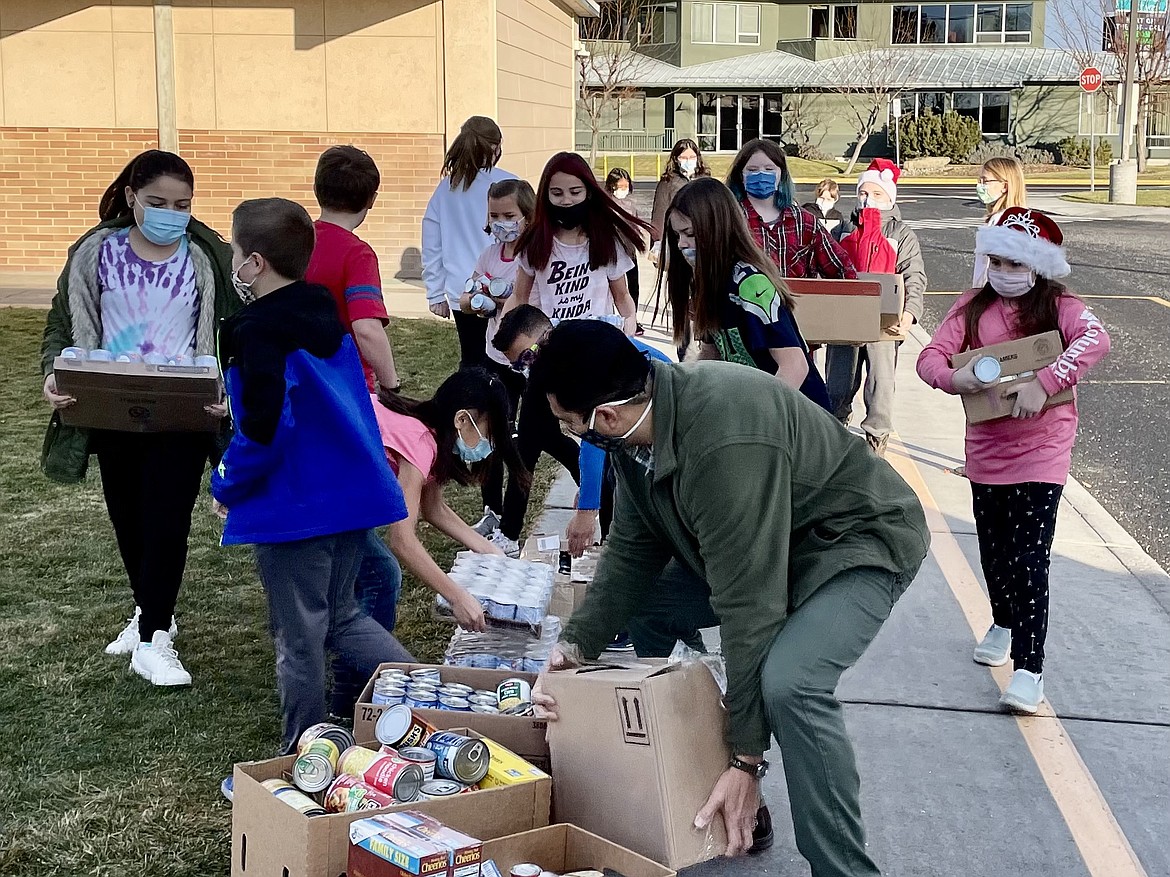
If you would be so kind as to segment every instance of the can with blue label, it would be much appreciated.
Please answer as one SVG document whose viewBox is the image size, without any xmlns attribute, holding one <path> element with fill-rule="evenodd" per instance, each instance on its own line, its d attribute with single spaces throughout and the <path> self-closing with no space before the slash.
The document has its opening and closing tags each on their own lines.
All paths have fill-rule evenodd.
<svg viewBox="0 0 1170 877">
<path fill-rule="evenodd" d="M 468 737 L 449 731 L 441 731 L 430 736 L 425 745 L 436 754 L 435 772 L 438 776 L 468 785 L 478 783 L 488 772 L 490 761 L 489 752 L 482 739 Z"/>
<path fill-rule="evenodd" d="M 438 694 L 432 690 L 421 690 L 413 687 L 405 692 L 404 704 L 409 707 L 423 709 L 434 709 L 438 708 Z"/>
</svg>

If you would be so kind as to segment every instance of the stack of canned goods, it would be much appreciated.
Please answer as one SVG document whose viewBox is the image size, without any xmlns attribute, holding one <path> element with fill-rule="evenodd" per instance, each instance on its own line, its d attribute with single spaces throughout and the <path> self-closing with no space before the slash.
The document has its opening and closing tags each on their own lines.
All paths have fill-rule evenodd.
<svg viewBox="0 0 1170 877">
<path fill-rule="evenodd" d="M 402 705 L 415 708 L 484 713 L 498 713 L 498 700 L 494 691 L 476 690 L 471 686 L 456 682 L 442 680 L 439 668 L 424 668 L 408 672 L 395 668 L 390 668 L 380 672 L 374 683 L 372 703 L 379 705 Z"/>
<path fill-rule="evenodd" d="M 552 648 L 560 637 L 561 621 L 555 616 L 549 615 L 544 618 L 540 626 L 540 638 L 534 641 L 525 631 L 496 628 L 481 634 L 457 629 L 453 635 L 443 661 L 448 665 L 531 673 L 539 673 L 545 669 Z"/>
<path fill-rule="evenodd" d="M 218 374 L 218 362 L 215 356 L 207 355 L 194 356 L 192 351 L 175 357 L 170 357 L 157 353 L 142 355 L 134 352 L 115 354 L 108 350 L 100 348 L 89 350 L 81 347 L 71 346 L 61 351 L 62 358 L 82 362 L 86 361 L 100 363 L 118 362 L 125 363 L 143 363 L 155 365 L 184 366 L 210 369 L 213 373 Z"/>
<path fill-rule="evenodd" d="M 461 552 L 457 557 L 450 573 L 451 578 L 479 600 L 487 617 L 497 621 L 520 623 L 535 627 L 540 625 L 547 613 L 554 580 L 552 568 L 545 564 L 497 556 L 477 554 L 473 552 Z M 449 613 L 449 604 L 442 597 L 436 597 L 439 609 Z"/>
</svg>

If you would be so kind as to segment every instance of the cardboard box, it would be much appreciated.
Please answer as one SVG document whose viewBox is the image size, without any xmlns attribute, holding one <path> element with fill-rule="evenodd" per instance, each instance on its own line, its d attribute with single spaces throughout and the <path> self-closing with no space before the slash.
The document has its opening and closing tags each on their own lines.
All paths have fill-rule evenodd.
<svg viewBox="0 0 1170 877">
<path fill-rule="evenodd" d="M 105 363 L 73 360 L 57 356 L 54 367 L 59 392 L 76 397 L 76 404 L 61 410 L 62 423 L 72 426 L 135 432 L 175 431 L 214 432 L 218 430 L 223 420 L 206 413 L 204 407 L 221 401 L 222 393 L 218 370 L 207 366 L 178 366 L 137 363 Z"/>
<path fill-rule="evenodd" d="M 581 606 L 584 601 L 588 583 L 569 581 L 568 577 L 558 576 L 550 602 L 549 613 L 561 619 L 562 625 L 569 620 L 574 612 Z"/>
<path fill-rule="evenodd" d="M 382 814 L 353 822 L 349 826 L 350 844 L 347 877 L 480 877 L 481 842 L 452 828 L 417 810 L 409 810 Z"/>
<path fill-rule="evenodd" d="M 666 665 L 664 661 L 645 661 L 631 667 L 588 667 L 551 673 L 544 678 L 547 691 L 557 699 L 559 720 L 548 726 L 557 820 L 572 823 L 676 870 L 721 855 L 727 843 L 722 824 L 717 818 L 710 832 L 696 831 L 692 822 L 730 761 L 730 752 L 724 738 L 726 718 L 717 684 L 703 664 Z"/>
<path fill-rule="evenodd" d="M 604 870 L 611 869 L 626 877 L 674 877 L 674 871 L 621 846 L 573 825 L 561 824 L 533 830 L 484 842 L 482 849 L 483 862 L 492 860 L 501 874 L 506 876 L 515 864 L 531 863 L 557 874 L 586 869 Z"/>
<path fill-rule="evenodd" d="M 547 722 L 530 717 L 494 715 L 431 709 L 415 709 L 416 714 L 440 731 L 465 726 L 482 735 L 498 742 L 541 769 L 547 770 L 549 766 L 549 751 L 546 739 Z M 495 689 L 500 682 L 509 678 L 521 678 L 534 685 L 537 675 L 508 671 L 458 667 L 442 665 L 438 667 L 444 680 L 469 685 L 476 689 Z M 354 733 L 357 740 L 375 740 L 375 723 L 386 707 L 371 703 L 376 672 L 363 690 L 355 707 Z M 388 663 L 379 666 L 379 671 L 388 668 L 398 668 L 408 671 L 437 665 Z"/>
<path fill-rule="evenodd" d="M 993 357 L 1000 363 L 1002 371 L 999 383 L 977 394 L 961 396 L 968 423 L 980 423 L 1011 416 L 1014 405 L 1014 397 L 1004 397 L 1004 390 L 1015 384 L 1034 378 L 1035 372 L 1055 362 L 1064 350 L 1060 331 L 1054 331 L 959 353 L 951 357 L 951 368 L 961 368 L 972 360 L 987 356 Z M 1073 389 L 1069 388 L 1049 397 L 1044 409 L 1073 402 L 1075 397 Z"/>
<path fill-rule="evenodd" d="M 490 761 L 488 772 L 478 785 L 482 789 L 513 785 L 548 778 L 547 774 L 512 752 L 497 741 L 487 738 L 485 742 L 488 748 Z"/>
<path fill-rule="evenodd" d="M 881 327 L 883 331 L 883 340 L 904 340 L 906 336 L 900 329 L 901 316 L 905 310 L 905 302 L 906 298 L 904 277 L 900 274 L 890 273 L 858 272 L 857 279 L 881 284 Z"/>
<path fill-rule="evenodd" d="M 784 278 L 796 301 L 795 318 L 803 338 L 809 344 L 861 344 L 884 340 L 882 329 L 882 284 L 873 281 Z"/>
<path fill-rule="evenodd" d="M 283 777 L 291 768 L 295 755 L 282 758 L 235 764 L 232 816 L 232 877 L 338 877 L 346 871 L 350 847 L 349 826 L 354 821 L 390 811 L 418 810 L 466 834 L 482 839 L 495 838 L 548 825 L 550 813 L 551 780 L 546 779 L 458 795 L 444 800 L 417 801 L 385 809 L 307 817 L 280 800 L 260 784 L 263 780 Z M 474 737 L 474 730 L 458 729 Z"/>
</svg>

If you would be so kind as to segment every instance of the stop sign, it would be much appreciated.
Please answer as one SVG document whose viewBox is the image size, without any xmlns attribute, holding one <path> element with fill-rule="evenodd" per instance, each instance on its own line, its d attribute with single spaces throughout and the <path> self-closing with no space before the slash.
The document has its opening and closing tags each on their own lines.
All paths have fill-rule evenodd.
<svg viewBox="0 0 1170 877">
<path fill-rule="evenodd" d="M 1079 79 L 1079 83 L 1082 90 L 1088 93 L 1093 93 L 1100 89 L 1103 83 L 1103 77 L 1101 72 L 1098 68 L 1090 66 L 1085 68 L 1080 75 Z"/>
</svg>

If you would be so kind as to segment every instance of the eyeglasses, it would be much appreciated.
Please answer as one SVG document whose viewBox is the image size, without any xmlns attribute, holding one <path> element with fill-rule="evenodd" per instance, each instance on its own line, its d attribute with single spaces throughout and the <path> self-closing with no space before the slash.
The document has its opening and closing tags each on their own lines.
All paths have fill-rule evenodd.
<svg viewBox="0 0 1170 877">
<path fill-rule="evenodd" d="M 1003 181 L 996 178 L 980 177 L 976 181 L 981 184 L 986 185 L 990 183 L 999 183 L 1003 184 Z"/>
</svg>

